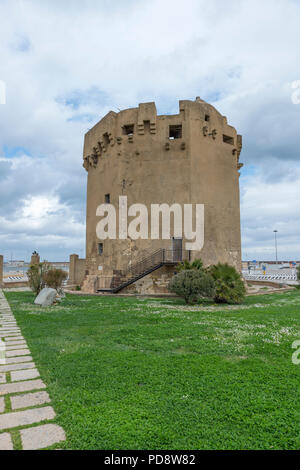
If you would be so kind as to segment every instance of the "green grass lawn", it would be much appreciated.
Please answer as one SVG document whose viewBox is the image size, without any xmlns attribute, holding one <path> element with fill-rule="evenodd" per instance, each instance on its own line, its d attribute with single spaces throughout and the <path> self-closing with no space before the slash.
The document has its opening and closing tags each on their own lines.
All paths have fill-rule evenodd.
<svg viewBox="0 0 300 470">
<path fill-rule="evenodd" d="M 5 293 L 49 391 L 57 416 L 57 421 L 67 432 L 67 442 L 59 447 L 70 449 L 177 449 L 187 450 L 202 449 L 300 449 L 300 366 L 292 365 L 292 343 L 300 338 L 300 291 L 247 298 L 245 305 L 236 307 L 215 307 L 209 304 L 188 308 L 180 300 L 104 297 L 82 297 L 68 295 L 62 305 L 44 309 L 33 305 L 33 293 Z"/>
</svg>

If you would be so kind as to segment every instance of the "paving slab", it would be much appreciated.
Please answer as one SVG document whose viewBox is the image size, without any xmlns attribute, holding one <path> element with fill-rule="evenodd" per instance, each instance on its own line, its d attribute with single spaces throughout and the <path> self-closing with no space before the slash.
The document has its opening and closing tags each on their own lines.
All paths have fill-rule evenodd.
<svg viewBox="0 0 300 470">
<path fill-rule="evenodd" d="M 19 336 L 9 337 L 5 338 L 5 342 L 9 343 L 10 342 L 23 340 L 25 341 L 24 337 L 20 335 Z"/>
<path fill-rule="evenodd" d="M 28 349 L 28 346 L 26 344 L 23 344 L 19 345 L 6 345 L 6 351 L 11 351 L 15 350 Z"/>
<path fill-rule="evenodd" d="M 0 413 L 3 413 L 5 409 L 5 402 L 4 397 L 0 397 Z"/>
<path fill-rule="evenodd" d="M 31 355 L 28 356 L 17 357 L 7 358 L 5 360 L 5 365 L 17 363 L 21 363 L 30 362 L 33 360 Z"/>
<path fill-rule="evenodd" d="M 12 397 L 10 399 L 11 401 L 11 405 L 13 410 L 18 409 L 36 406 L 41 405 L 48 403 L 51 401 L 49 396 L 47 392 L 43 391 L 41 392 L 29 393 Z"/>
<path fill-rule="evenodd" d="M 2 333 L 2 334 L 6 332 L 20 332 L 20 329 L 16 327 L 6 327 L 4 328 L 0 328 L 0 333 Z"/>
<path fill-rule="evenodd" d="M 60 426 L 53 424 L 46 424 L 44 425 L 35 427 L 20 431 L 23 448 L 25 450 L 34 450 L 43 449 L 52 446 L 52 445 L 66 440 L 65 434 L 63 430 Z"/>
<path fill-rule="evenodd" d="M 13 351 L 6 351 L 6 357 L 12 357 L 21 356 L 25 356 L 30 354 L 30 351 L 27 349 L 21 349 L 23 350 Z"/>
<path fill-rule="evenodd" d="M 20 333 L 8 333 L 4 334 L 0 333 L 0 338 L 1 338 L 11 337 L 20 336 Z"/>
<path fill-rule="evenodd" d="M 44 449 L 67 439 L 63 430 L 59 425 L 46 423 L 52 421 L 56 415 L 54 409 L 50 406 L 51 400 L 46 390 L 46 386 L 39 377 L 39 372 L 34 363 L 27 344 L 4 296 L 0 288 L 0 337 L 5 343 L 5 351 L 6 357 L 0 366 L 0 450 L 13 450 L 13 444 L 9 430 L 20 427 L 27 427 L 19 431 L 24 450 Z M 9 396 L 12 411 L 5 411 L 5 399 L 4 395 Z M 10 380 L 6 384 L 6 378 Z"/>
<path fill-rule="evenodd" d="M 21 381 L 27 380 L 34 379 L 40 376 L 40 375 L 37 369 L 32 369 L 28 370 L 24 370 L 16 371 L 11 372 L 11 380 L 12 382 Z"/>
<path fill-rule="evenodd" d="M 26 346 L 26 344 L 25 340 L 21 340 L 17 341 L 8 341 L 10 342 L 5 341 L 6 345 L 6 347 L 13 346 L 22 346 L 20 345 Z"/>
<path fill-rule="evenodd" d="M 0 415 L 0 430 L 4 430 L 22 426 L 30 425 L 31 424 L 54 419 L 56 415 L 52 407 L 48 406 L 49 407 L 38 408 L 21 411 L 7 413 Z"/>
<path fill-rule="evenodd" d="M 0 434 L 0 450 L 8 451 L 13 450 L 13 445 L 10 434 L 8 433 L 2 433 L 4 434 Z"/>
<path fill-rule="evenodd" d="M 24 392 L 28 391 L 45 389 L 46 387 L 42 380 L 29 380 L 31 381 L 26 381 L 15 383 L 1 384 L 0 387 L 0 396 L 2 396 L 8 394 Z"/>
<path fill-rule="evenodd" d="M 13 364 L 0 366 L 0 373 L 3 372 L 8 372 L 20 370 L 31 369 L 35 368 L 35 364 L 32 362 L 27 363 Z"/>
</svg>

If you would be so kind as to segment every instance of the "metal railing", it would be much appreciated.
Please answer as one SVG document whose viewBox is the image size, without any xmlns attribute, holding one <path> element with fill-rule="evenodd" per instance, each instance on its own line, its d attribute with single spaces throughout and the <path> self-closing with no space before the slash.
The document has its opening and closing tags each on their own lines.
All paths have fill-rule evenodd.
<svg viewBox="0 0 300 470">
<path fill-rule="evenodd" d="M 103 289 L 106 290 L 115 290 L 132 283 L 153 271 L 164 265 L 175 265 L 186 260 L 190 260 L 191 256 L 191 252 L 184 250 L 175 250 L 159 249 L 147 256 L 142 258 L 131 265 L 126 270 L 121 270 L 119 274 L 112 277 L 99 278 L 99 290 Z"/>
</svg>

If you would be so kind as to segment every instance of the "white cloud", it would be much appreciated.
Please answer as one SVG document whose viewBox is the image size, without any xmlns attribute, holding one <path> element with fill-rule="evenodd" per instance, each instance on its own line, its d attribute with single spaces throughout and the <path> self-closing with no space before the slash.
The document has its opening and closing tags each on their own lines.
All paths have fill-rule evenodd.
<svg viewBox="0 0 300 470">
<path fill-rule="evenodd" d="M 22 1 L 1 0 L 0 5 L 1 26 L 0 37 L 0 79 L 6 82 L 6 106 L 0 106 L 0 185 L 1 206 L 0 251 L 8 251 L 17 245 L 9 227 L 19 217 L 18 208 L 22 211 L 31 200 L 31 211 L 42 201 L 57 201 L 55 222 L 64 238 L 58 253 L 62 258 L 84 246 L 84 235 L 73 238 L 63 220 L 67 217 L 83 226 L 86 175 L 81 166 L 83 134 L 111 109 L 135 106 L 141 101 L 156 100 L 160 113 L 178 111 L 178 99 L 193 99 L 198 95 L 213 102 L 244 137 L 242 160 L 247 164 L 242 174 L 247 175 L 251 164 L 256 166 L 255 176 L 242 178 L 244 253 L 272 248 L 272 232 L 267 224 L 287 227 L 286 231 L 281 230 L 285 252 L 296 257 L 299 246 L 297 236 L 299 211 L 294 201 L 298 194 L 290 193 L 289 186 L 299 185 L 300 107 L 292 103 L 292 82 L 300 80 L 299 63 L 299 33 L 300 3 L 294 0 L 248 0 L 221 2 L 217 0 L 190 0 L 185 3 L 178 0 L 113 0 L 66 0 Z M 57 243 L 52 229 L 53 215 L 46 217 L 43 227 L 46 253 L 56 253 Z M 32 223 L 24 235 L 29 247 L 37 234 Z M 16 146 L 22 149 L 16 158 L 7 155 Z M 255 211 L 251 206 L 267 201 Z M 283 177 L 289 174 L 289 183 Z"/>
</svg>

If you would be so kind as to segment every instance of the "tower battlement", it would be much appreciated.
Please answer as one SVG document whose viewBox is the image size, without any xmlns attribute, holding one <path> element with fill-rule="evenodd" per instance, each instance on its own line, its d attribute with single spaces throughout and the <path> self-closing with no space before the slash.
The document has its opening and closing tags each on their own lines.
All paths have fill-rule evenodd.
<svg viewBox="0 0 300 470">
<path fill-rule="evenodd" d="M 83 167 L 88 171 L 101 164 L 101 160 L 108 157 L 113 153 L 120 157 L 124 153 L 132 153 L 138 156 L 143 154 L 144 147 L 151 146 L 159 144 L 168 158 L 168 152 L 182 152 L 188 150 L 192 138 L 197 138 L 198 142 L 205 141 L 218 145 L 223 144 L 226 151 L 230 150 L 240 169 L 239 159 L 242 147 L 242 138 L 233 127 L 228 125 L 226 117 L 221 115 L 215 108 L 198 97 L 195 101 L 185 100 L 179 101 L 179 114 L 173 115 L 158 115 L 155 103 L 142 103 L 136 108 L 131 108 L 116 113 L 111 111 L 90 130 L 85 134 L 84 157 Z"/>
</svg>

